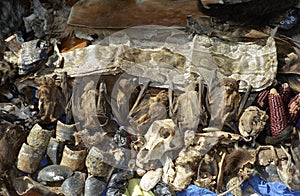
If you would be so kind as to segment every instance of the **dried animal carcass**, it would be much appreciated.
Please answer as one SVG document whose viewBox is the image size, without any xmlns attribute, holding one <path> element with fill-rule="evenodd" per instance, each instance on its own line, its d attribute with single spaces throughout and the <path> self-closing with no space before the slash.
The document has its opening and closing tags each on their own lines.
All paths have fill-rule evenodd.
<svg viewBox="0 0 300 196">
<path fill-rule="evenodd" d="M 209 110 L 211 118 L 209 127 L 216 127 L 220 129 L 224 126 L 228 127 L 235 131 L 235 129 L 231 123 L 238 120 L 238 113 L 239 105 L 241 97 L 238 91 L 239 89 L 239 82 L 234 79 L 230 78 L 224 78 L 221 83 L 217 77 L 211 85 L 209 96 Z M 216 77 L 217 75 L 216 71 L 215 73 Z"/>
<path fill-rule="evenodd" d="M 224 79 L 225 93 L 225 101 L 226 99 L 225 106 L 225 114 L 222 121 L 223 123 L 224 121 L 225 125 L 230 126 L 230 123 L 233 121 L 237 121 L 238 119 L 238 110 L 241 97 L 238 91 L 239 89 L 239 82 L 231 78 L 226 78 Z"/>
<path fill-rule="evenodd" d="M 238 195 L 241 195 L 241 190 L 240 186 L 242 182 L 246 180 L 252 176 L 252 170 L 251 170 L 256 160 L 255 156 L 249 151 L 245 149 L 237 149 L 232 152 L 226 156 L 224 166 L 224 179 L 229 190 L 234 191 L 231 193 L 234 193 Z"/>
<path fill-rule="evenodd" d="M 188 130 L 197 131 L 199 125 L 204 126 L 206 126 L 208 118 L 207 113 L 203 104 L 202 103 L 202 99 L 203 95 L 200 95 L 203 93 L 201 89 L 198 93 L 195 89 L 195 85 L 192 80 L 192 82 L 185 88 L 185 92 L 179 95 L 173 110 L 172 112 L 173 114 L 174 112 L 173 117 L 178 127 L 184 131 Z"/>
<path fill-rule="evenodd" d="M 40 85 L 37 92 L 37 97 L 39 100 L 39 111 L 40 121 L 44 123 L 54 122 L 55 121 L 61 117 L 65 112 L 66 103 L 65 102 L 65 98 L 63 94 L 61 89 L 55 84 L 55 80 L 53 78 L 49 77 L 42 77 L 39 82 L 40 82 Z"/>
<path fill-rule="evenodd" d="M 26 136 L 27 134 L 23 127 L 19 126 L 10 126 L 5 130 L 4 134 L 0 140 L 1 153 L 0 154 L 0 171 L 4 172 L 8 170 L 10 170 L 17 158 L 18 153 L 22 145 L 26 140 Z M 2 128 L 5 125 L 1 125 Z"/>
<path fill-rule="evenodd" d="M 96 96 L 98 96 L 100 94 L 94 85 L 94 81 L 92 81 L 92 80 L 85 84 L 83 91 L 84 91 L 81 96 L 81 98 L 80 107 L 83 111 L 81 115 L 84 121 L 84 123 L 83 127 L 86 128 L 94 128 L 97 126 L 96 113 Z"/>
<path fill-rule="evenodd" d="M 12 82 L 15 77 L 17 73 L 17 67 L 15 65 L 8 62 L 4 60 L 5 61 L 0 61 L 0 78 L 1 76 L 0 82 L 0 86 L 1 86 L 7 83 Z"/>
<path fill-rule="evenodd" d="M 167 110 L 166 106 L 167 100 L 167 95 L 164 91 L 160 91 L 156 96 L 150 97 L 147 101 L 147 99 L 143 100 L 143 102 L 135 108 L 131 110 L 130 115 L 132 116 L 129 122 L 133 128 L 137 130 L 137 134 L 144 135 L 150 127 L 152 123 L 156 121 L 157 120 L 162 120 L 166 118 L 167 116 Z"/>
<path fill-rule="evenodd" d="M 286 150 L 282 145 L 281 147 L 282 149 L 286 155 L 288 159 L 286 160 L 282 160 L 280 161 L 278 166 L 277 167 L 277 171 L 282 182 L 286 184 L 292 191 L 296 191 L 300 189 L 300 171 L 298 167 L 296 166 L 300 163 L 297 163 L 297 165 L 295 165 L 292 160 L 292 157 Z"/>
<path fill-rule="evenodd" d="M 195 135 L 195 137 L 189 146 L 187 146 L 180 151 L 177 157 L 173 163 L 172 158 L 169 157 L 165 160 L 163 170 L 163 175 L 162 180 L 170 186 L 173 190 L 178 191 L 184 190 L 192 181 L 196 173 L 197 167 L 203 156 L 207 153 L 218 143 L 218 139 L 215 137 L 204 137 Z"/>
</svg>

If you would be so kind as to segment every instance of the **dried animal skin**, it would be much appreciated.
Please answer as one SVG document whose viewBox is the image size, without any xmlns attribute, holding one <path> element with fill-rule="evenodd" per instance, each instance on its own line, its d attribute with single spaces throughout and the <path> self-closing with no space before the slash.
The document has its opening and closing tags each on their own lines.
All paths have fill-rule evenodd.
<svg viewBox="0 0 300 196">
<path fill-rule="evenodd" d="M 192 175 L 193 177 L 195 173 L 194 171 L 191 167 L 187 166 L 183 166 L 179 165 L 175 167 L 175 177 L 173 181 L 169 183 L 169 185 L 173 190 L 177 191 L 181 191 L 185 189 L 190 184 L 192 180 Z"/>
<path fill-rule="evenodd" d="M 8 127 L 4 134 L 0 140 L 0 148 L 2 149 L 0 153 L 0 171 L 4 172 L 5 171 L 10 169 L 14 164 L 17 158 L 18 154 L 23 142 L 25 142 L 27 133 L 23 129 L 21 126 L 16 126 L 14 127 Z"/>
<path fill-rule="evenodd" d="M 0 86 L 1 86 L 7 83 L 12 82 L 17 73 L 17 68 L 16 66 L 5 61 L 0 61 Z"/>
<path fill-rule="evenodd" d="M 130 119 L 130 123 L 132 127 L 136 128 L 138 132 L 138 134 L 143 135 L 145 134 L 153 122 L 157 120 L 162 120 L 166 118 L 167 116 L 167 110 L 166 106 L 167 96 L 165 92 L 161 90 L 155 97 L 151 97 L 147 100 L 146 100 L 139 105 L 131 112 L 132 119 Z"/>
<path fill-rule="evenodd" d="M 115 87 L 113 89 L 111 97 L 115 98 L 110 100 L 112 101 L 111 102 L 112 112 L 115 117 L 120 125 L 125 127 L 129 125 L 128 119 L 128 115 L 132 106 L 131 101 L 130 103 L 131 96 L 138 85 L 136 78 L 128 77 L 127 75 L 123 74 L 120 79 L 116 82 Z"/>
<path fill-rule="evenodd" d="M 195 170 L 191 168 L 196 168 L 196 167 L 200 160 L 202 156 L 203 156 L 212 148 L 209 148 L 217 143 L 203 138 L 201 138 L 205 140 L 198 139 L 199 144 L 198 145 L 188 146 L 188 147 L 181 150 L 178 156 L 175 161 L 175 167 L 171 159 L 167 159 L 163 168 L 164 173 L 163 176 L 163 181 L 169 185 L 172 189 L 180 191 L 181 190 L 185 189 L 190 183 L 195 173 Z M 211 180 L 210 178 L 210 183 L 214 178 L 213 176 Z M 204 182 L 203 178 L 200 181 Z M 212 146 L 208 146 L 207 142 L 208 144 Z"/>
<path fill-rule="evenodd" d="M 277 171 L 282 182 L 287 186 L 293 191 L 296 191 L 300 189 L 300 171 L 298 167 L 292 162 L 292 158 L 290 154 L 281 146 L 282 149 L 286 154 L 288 158 L 288 160 L 282 160 L 280 161 L 278 166 L 277 167 Z"/>
<path fill-rule="evenodd" d="M 61 90 L 58 86 L 55 85 L 55 82 L 53 78 L 47 77 L 42 77 L 40 83 L 41 81 L 41 84 L 38 89 L 37 96 L 39 100 L 39 114 L 41 117 L 39 121 L 46 123 L 49 122 L 53 122 L 57 120 L 57 119 L 61 117 L 61 115 L 65 113 L 65 106 L 66 108 L 65 98 Z"/>
<path fill-rule="evenodd" d="M 201 157 L 202 156 L 203 156 L 200 151 L 201 150 L 201 146 L 199 145 L 195 145 L 197 146 L 190 146 L 186 148 L 181 150 L 175 162 L 176 165 L 180 165 L 184 166 L 187 165 L 196 166 L 197 163 Z"/>
<path fill-rule="evenodd" d="M 279 11 L 286 10 L 296 5 L 299 1 L 292 0 L 288 0 L 283 2 L 275 0 L 268 1 L 254 0 L 199 0 L 199 7 L 200 11 L 208 15 L 226 18 L 226 19 L 230 18 L 232 20 L 247 22 L 251 22 L 257 24 L 257 22 L 264 20 L 267 15 L 273 12 Z M 253 21 L 257 19 L 259 21 Z"/>
<path fill-rule="evenodd" d="M 92 81 L 89 82 L 85 85 L 83 90 L 84 90 L 83 94 L 81 96 L 81 103 L 80 107 L 83 111 L 84 124 L 83 127 L 86 128 L 93 128 L 97 127 L 98 120 L 96 118 L 96 114 L 95 110 L 96 106 L 96 96 L 100 95 L 99 94 L 98 90 L 94 87 L 94 81 L 90 80 Z"/>
<path fill-rule="evenodd" d="M 242 136 L 243 135 L 245 137 L 252 137 L 256 138 L 259 134 L 264 128 L 268 119 L 268 116 L 265 111 L 259 109 L 259 108 L 255 106 L 251 106 L 247 108 L 242 115 L 239 120 L 239 130 Z"/>
<path fill-rule="evenodd" d="M 36 37 L 41 38 L 48 36 L 47 37 L 51 36 L 52 38 L 55 37 L 62 37 L 66 35 L 66 23 L 69 11 L 66 9 L 61 9 L 57 10 L 49 9 L 45 8 L 42 3 L 38 0 L 33 0 L 32 6 L 33 12 L 32 14 L 24 18 L 25 27 L 27 32 L 29 32 L 33 30 Z M 61 1 L 58 3 L 62 5 L 58 6 L 59 7 L 66 7 L 61 3 L 65 1 Z"/>
<path fill-rule="evenodd" d="M 85 48 L 75 50 L 70 52 L 62 53 L 65 61 L 63 69 L 57 69 L 56 72 L 66 72 L 71 76 L 81 76 L 93 74 L 114 75 L 125 72 L 131 75 L 140 77 L 140 80 L 151 81 L 151 86 L 168 87 L 170 80 L 174 83 L 174 88 L 179 88 L 185 84 L 186 80 L 184 75 L 186 58 L 180 53 L 174 52 L 169 49 L 160 47 L 163 41 L 152 43 L 151 47 L 152 48 L 141 49 L 137 47 L 144 47 L 141 42 L 147 38 L 141 37 L 140 40 L 136 40 L 137 48 L 133 47 L 129 47 L 126 43 L 122 44 L 118 43 L 114 44 L 113 43 L 108 46 L 98 45 L 91 45 Z M 146 29 L 149 34 L 153 34 L 154 38 L 157 34 L 156 29 Z M 110 39 L 118 39 L 113 36 L 110 36 Z M 188 50 L 185 48 L 180 48 L 177 50 Z M 129 34 L 124 37 L 133 36 L 134 35 Z M 127 34 L 127 32 L 120 32 L 123 34 Z M 150 40 L 145 40 L 145 42 L 150 42 Z M 172 33 L 172 30 L 167 32 Z M 157 44 L 157 47 L 152 46 Z"/>
<path fill-rule="evenodd" d="M 190 183 L 192 180 L 192 176 L 194 176 L 194 172 L 190 166 L 188 165 L 181 166 L 183 165 L 174 166 L 174 164 L 170 158 L 167 158 L 164 165 L 163 170 L 163 174 L 162 178 L 163 182 L 164 182 L 170 186 L 170 188 L 176 191 L 180 191 L 186 189 L 186 188 Z"/>
<path fill-rule="evenodd" d="M 225 114 L 222 121 L 223 123 L 224 121 L 225 125 L 231 125 L 229 124 L 233 121 L 237 121 L 238 119 L 238 110 L 241 97 L 238 91 L 239 89 L 239 82 L 231 78 L 226 78 L 224 79 L 225 93 L 225 101 L 226 99 L 225 106 Z"/>
<path fill-rule="evenodd" d="M 199 12 L 197 8 L 197 1 L 193 0 L 177 1 L 166 0 L 162 1 L 156 0 L 146 0 L 148 1 L 132 0 L 120 1 L 114 0 L 110 1 L 100 0 L 86 0 L 79 2 L 73 6 L 69 17 L 68 24 L 93 28 L 126 28 L 134 26 L 147 25 L 179 26 L 185 26 L 185 18 L 189 15 L 194 14 L 198 14 Z"/>
<path fill-rule="evenodd" d="M 48 41 L 47 41 L 36 39 L 37 40 L 33 40 L 26 42 L 22 43 L 22 47 L 20 52 L 19 59 L 18 68 L 19 66 L 19 73 L 20 75 L 24 75 L 29 73 L 38 69 L 38 63 L 43 60 L 47 59 L 47 55 L 49 47 L 49 45 Z"/>
<path fill-rule="evenodd" d="M 17 31 L 20 26 L 22 22 L 22 18 L 26 15 L 29 10 L 29 1 L 13 0 L 4 0 L 0 2 L 1 13 L 1 17 L 0 26 L 2 27 L 0 31 L 0 37 L 4 37 Z"/>
<path fill-rule="evenodd" d="M 195 72 L 197 73 L 201 69 L 207 72 L 211 72 L 215 69 L 217 69 L 223 77 L 228 77 L 245 82 L 240 83 L 239 90 L 246 90 L 248 85 L 252 86 L 254 91 L 259 91 L 272 84 L 275 78 L 277 70 L 277 56 L 275 42 L 274 38 L 270 37 L 266 39 L 258 39 L 261 41 L 252 43 L 242 42 L 228 42 L 218 38 L 212 38 L 205 35 L 196 35 L 193 40 L 194 46 L 192 57 L 192 61 L 195 66 Z M 205 76 L 210 74 L 201 72 Z"/>
<path fill-rule="evenodd" d="M 158 86 L 162 87 L 169 86 L 170 80 L 174 83 L 174 88 L 178 85 L 184 86 L 185 82 L 183 74 L 186 70 L 185 69 L 188 62 L 185 56 L 181 53 L 172 51 L 170 48 L 162 47 L 164 48 L 159 47 L 155 48 L 152 47 L 148 49 L 133 48 L 133 47 L 125 48 L 126 50 L 122 53 L 116 57 L 116 59 L 113 64 L 117 65 L 128 73 L 128 74 L 144 78 L 151 81 L 150 85 L 154 86 Z M 137 40 L 137 42 L 141 42 L 143 40 Z M 158 47 L 161 43 L 157 43 Z M 145 39 L 144 37 L 140 39 Z"/>
<path fill-rule="evenodd" d="M 173 112 L 174 114 L 175 121 L 179 128 L 183 131 L 190 130 L 197 131 L 197 130 L 200 123 L 201 121 L 202 125 L 206 125 L 207 121 L 207 116 L 203 105 L 200 105 L 201 103 L 199 99 L 199 96 L 197 91 L 195 91 L 195 85 L 191 83 L 185 88 L 185 92 L 179 95 Z"/>
<path fill-rule="evenodd" d="M 244 149 L 238 149 L 227 155 L 225 159 L 224 172 L 225 175 L 228 176 L 234 175 L 238 173 L 239 170 L 244 169 L 245 166 L 246 168 L 248 163 L 253 165 L 255 161 L 255 158 L 248 150 Z"/>
</svg>

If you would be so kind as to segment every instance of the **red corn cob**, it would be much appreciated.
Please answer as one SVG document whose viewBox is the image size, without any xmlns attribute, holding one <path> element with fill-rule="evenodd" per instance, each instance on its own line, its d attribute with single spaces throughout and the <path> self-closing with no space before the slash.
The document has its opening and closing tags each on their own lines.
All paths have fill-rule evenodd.
<svg viewBox="0 0 300 196">
<path fill-rule="evenodd" d="M 266 109 L 267 105 L 268 107 L 268 98 L 269 92 L 271 88 L 272 87 L 270 87 L 266 88 L 265 90 L 263 90 L 260 92 L 259 93 L 256 97 L 253 103 L 253 105 L 258 107 L 259 108 L 263 110 Z"/>
<path fill-rule="evenodd" d="M 272 88 L 269 93 L 268 99 L 270 112 L 270 116 L 271 132 L 272 136 L 279 136 L 287 127 L 287 117 L 285 113 L 283 102 L 280 96 L 276 90 L 275 88 Z"/>
<path fill-rule="evenodd" d="M 295 124 L 299 120 L 300 114 L 300 93 L 294 97 L 290 102 L 288 105 L 288 112 L 291 123 Z"/>
<path fill-rule="evenodd" d="M 291 88 L 290 88 L 288 83 L 284 83 L 279 87 L 279 91 L 278 91 L 280 96 L 282 99 L 284 106 L 286 106 L 287 109 L 287 106 L 290 101 L 291 97 L 291 92 L 292 94 Z"/>
</svg>

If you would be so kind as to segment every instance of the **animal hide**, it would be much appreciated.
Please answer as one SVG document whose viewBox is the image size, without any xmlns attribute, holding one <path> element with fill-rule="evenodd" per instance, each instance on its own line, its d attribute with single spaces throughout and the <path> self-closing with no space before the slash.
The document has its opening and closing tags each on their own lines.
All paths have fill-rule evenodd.
<svg viewBox="0 0 300 196">
<path fill-rule="evenodd" d="M 153 25 L 176 26 L 184 27 L 186 23 L 186 16 L 191 15 L 199 14 L 197 6 L 197 1 L 193 0 L 174 1 L 170 0 L 149 0 L 145 1 L 127 0 L 83 0 L 85 1 L 80 1 L 73 6 L 68 21 L 69 25 L 81 26 L 93 28 L 122 28 L 143 25 Z"/>
</svg>

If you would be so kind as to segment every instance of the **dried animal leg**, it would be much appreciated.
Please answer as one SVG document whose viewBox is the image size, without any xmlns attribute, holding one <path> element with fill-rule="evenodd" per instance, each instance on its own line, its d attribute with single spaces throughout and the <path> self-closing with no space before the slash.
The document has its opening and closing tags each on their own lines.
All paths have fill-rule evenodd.
<svg viewBox="0 0 300 196">
<path fill-rule="evenodd" d="M 173 89 L 172 91 L 173 87 L 173 84 L 171 80 L 169 80 L 168 96 L 169 102 L 169 115 L 172 119 L 174 110 L 173 99 Z"/>
<path fill-rule="evenodd" d="M 101 126 L 105 126 L 108 122 L 109 121 L 109 117 L 107 115 L 108 112 L 107 105 L 105 97 L 105 94 L 107 94 L 106 83 L 102 82 L 101 82 L 99 86 L 99 94 L 97 102 L 97 115 L 99 119 L 100 125 Z"/>
<path fill-rule="evenodd" d="M 242 112 L 247 101 L 251 92 L 252 88 L 253 87 L 249 84 L 247 88 L 246 92 L 242 100 L 241 101 L 240 105 L 238 109 L 238 119 L 242 114 Z"/>
<path fill-rule="evenodd" d="M 223 179 L 223 175 L 224 171 L 223 172 L 224 168 L 224 164 L 225 158 L 227 154 L 225 151 L 222 155 L 221 160 L 218 165 L 219 165 L 219 170 L 217 178 L 217 187 L 218 189 L 221 188 Z"/>
<path fill-rule="evenodd" d="M 149 81 L 145 83 L 142 88 L 137 98 L 135 103 L 131 109 L 129 113 L 129 116 L 131 116 L 135 111 L 138 105 L 144 94 L 150 83 L 150 81 Z"/>
<path fill-rule="evenodd" d="M 225 196 L 226 194 L 231 192 L 235 189 L 239 187 L 243 184 L 246 179 L 244 179 L 242 180 L 229 188 L 228 190 L 220 194 L 217 195 L 219 196 Z M 237 176 L 236 178 L 238 178 Z"/>
</svg>

